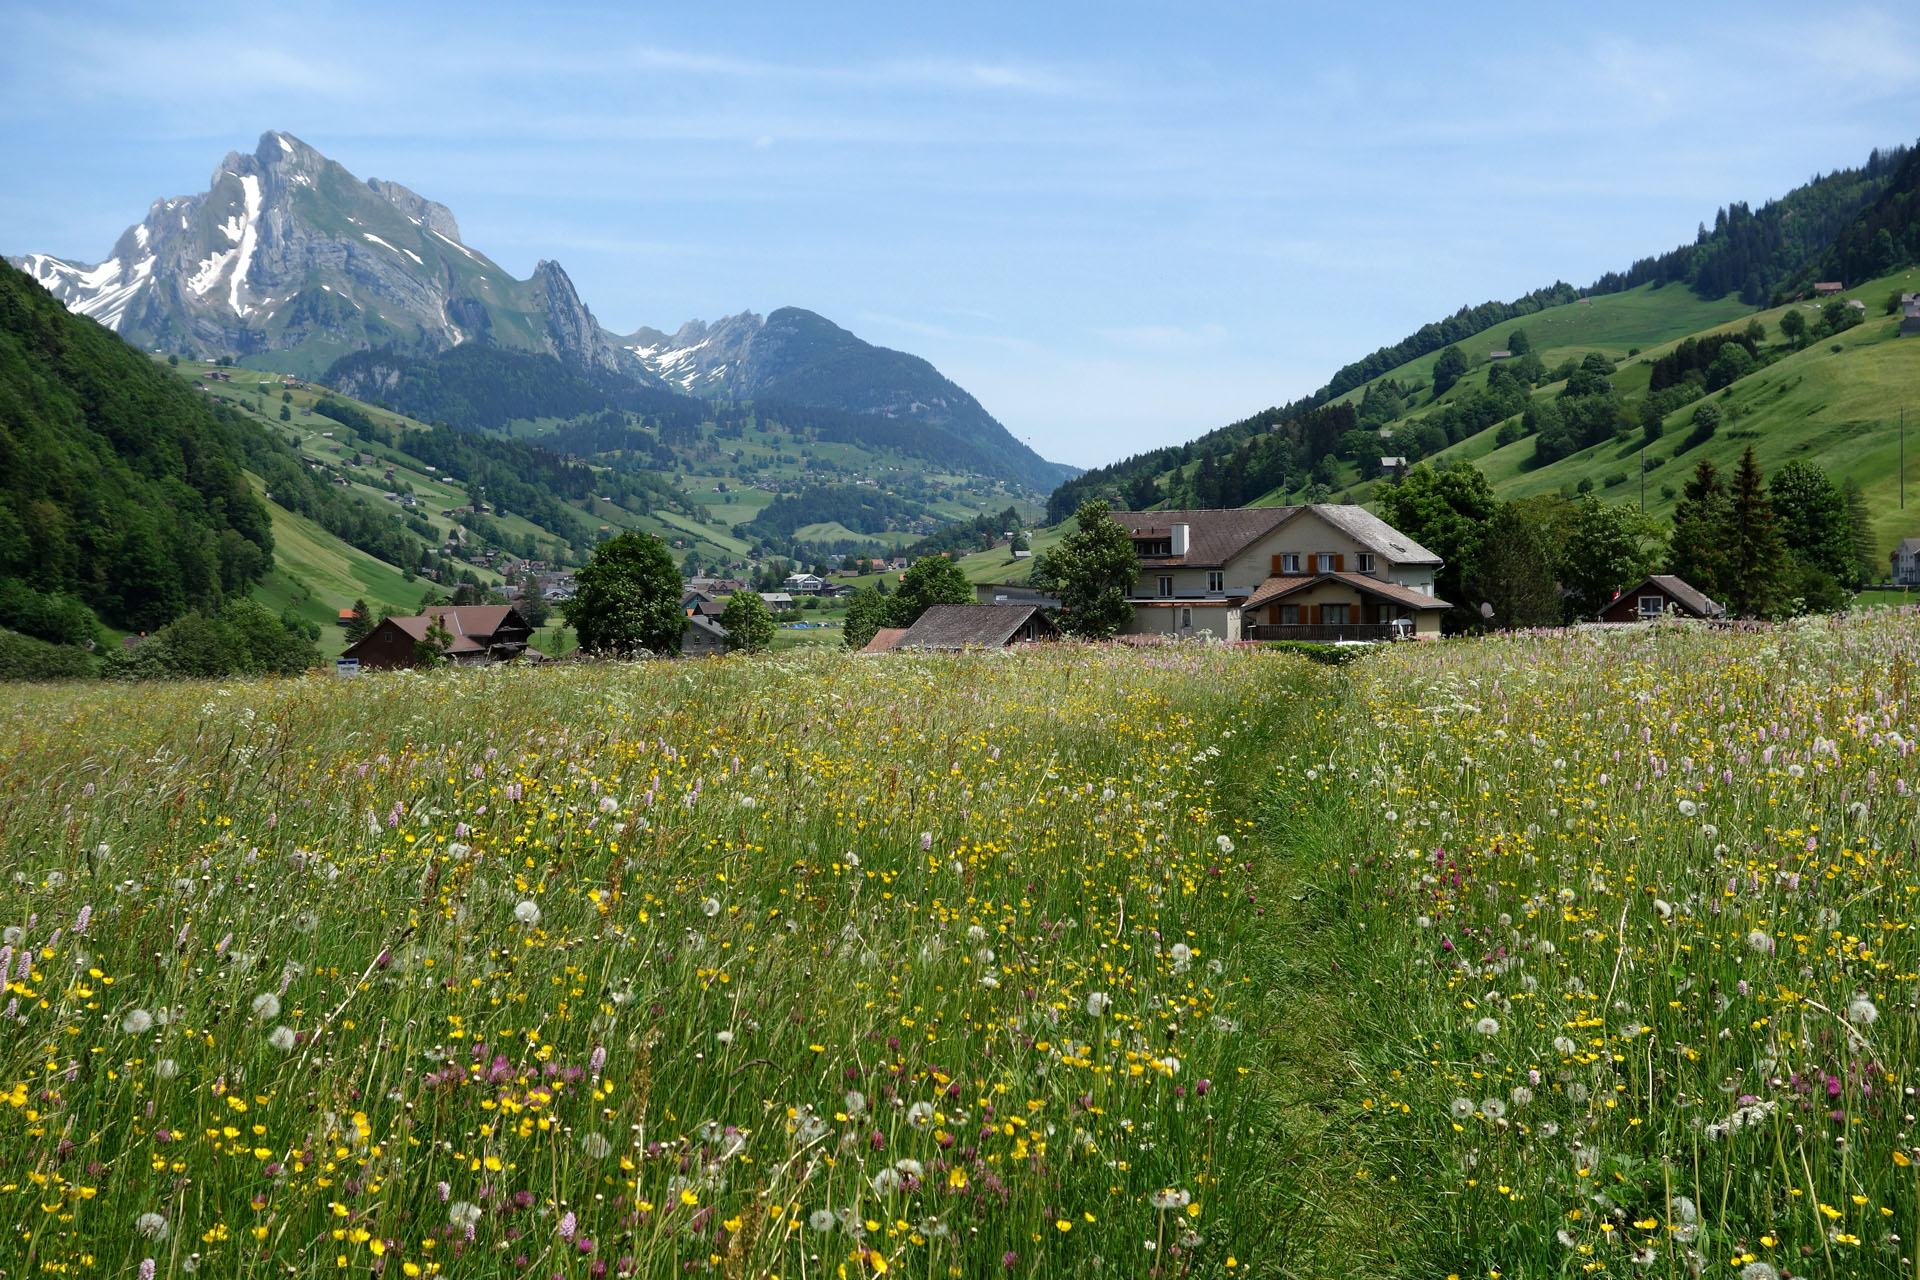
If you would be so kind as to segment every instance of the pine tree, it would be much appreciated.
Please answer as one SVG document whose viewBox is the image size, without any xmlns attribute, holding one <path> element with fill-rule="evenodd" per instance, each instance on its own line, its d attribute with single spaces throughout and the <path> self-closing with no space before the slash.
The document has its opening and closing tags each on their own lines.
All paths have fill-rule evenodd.
<svg viewBox="0 0 1920 1280">
<path fill-rule="evenodd" d="M 1742 617 L 1765 617 L 1779 608 L 1779 591 L 1784 565 L 1784 547 L 1761 471 L 1749 445 L 1735 470 L 1729 493 L 1727 604 L 1730 612 Z"/>
<path fill-rule="evenodd" d="M 1731 513 L 1727 495 L 1712 461 L 1702 457 L 1685 486 L 1675 512 L 1666 570 L 1715 600 L 1727 600 L 1729 576 L 1728 548 Z"/>
<path fill-rule="evenodd" d="M 1561 603 L 1556 583 L 1554 555 L 1540 529 L 1515 503 L 1502 503 L 1489 521 L 1465 582 L 1469 605 L 1490 604 L 1493 613 L 1486 620 L 1494 627 L 1509 628 L 1558 625 L 1561 621 Z"/>
</svg>

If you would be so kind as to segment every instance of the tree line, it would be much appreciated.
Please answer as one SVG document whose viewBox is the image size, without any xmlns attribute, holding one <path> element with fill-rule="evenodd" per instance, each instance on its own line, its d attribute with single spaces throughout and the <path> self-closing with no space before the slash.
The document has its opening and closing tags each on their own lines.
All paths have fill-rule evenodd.
<svg viewBox="0 0 1920 1280">
<path fill-rule="evenodd" d="M 1441 468 L 1417 464 L 1401 484 L 1383 489 L 1378 498 L 1382 518 L 1444 559 L 1435 593 L 1452 605 L 1443 623 L 1450 632 L 1560 625 L 1592 620 L 1619 594 L 1653 573 L 1672 573 L 1728 608 L 1731 616 L 1766 619 L 1845 608 L 1855 589 L 1877 575 L 1865 496 L 1851 483 L 1842 486 L 1804 460 L 1792 460 L 1767 479 L 1749 447 L 1727 481 L 1706 458 L 1699 461 L 1676 510 L 1671 533 L 1627 504 L 1608 504 L 1590 494 L 1570 499 L 1551 494 L 1502 502 L 1479 471 L 1462 460 Z"/>
</svg>

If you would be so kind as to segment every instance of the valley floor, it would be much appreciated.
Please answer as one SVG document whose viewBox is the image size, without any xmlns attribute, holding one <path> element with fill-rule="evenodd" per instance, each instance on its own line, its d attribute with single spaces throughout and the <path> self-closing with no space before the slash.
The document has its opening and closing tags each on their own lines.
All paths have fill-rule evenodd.
<svg viewBox="0 0 1920 1280">
<path fill-rule="evenodd" d="M 1734 634 L 1672 629 L 1400 645 L 1338 670 L 1277 653 L 1202 647 L 865 660 L 815 651 L 709 662 L 226 684 L 0 689 L 13 744 L 0 758 L 9 1033 L 0 1039 L 0 1197 L 18 1201 L 7 1251 L 37 1272 L 269 1274 L 1096 1274 L 1556 1276 L 1581 1272 L 1913 1275 L 1912 1097 L 1920 1079 L 1913 866 L 1916 636 L 1910 613 Z"/>
</svg>

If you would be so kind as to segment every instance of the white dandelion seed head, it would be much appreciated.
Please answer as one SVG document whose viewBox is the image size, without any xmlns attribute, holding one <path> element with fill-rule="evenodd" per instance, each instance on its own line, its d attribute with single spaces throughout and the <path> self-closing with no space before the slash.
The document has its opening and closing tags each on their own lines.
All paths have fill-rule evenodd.
<svg viewBox="0 0 1920 1280">
<path fill-rule="evenodd" d="M 1102 1016 L 1110 1007 L 1112 1002 L 1109 996 L 1103 992 L 1095 991 L 1088 994 L 1085 1001 L 1085 1008 L 1088 1015 L 1096 1018 Z"/>
<path fill-rule="evenodd" d="M 735 1037 L 732 1031 L 723 1029 L 717 1032 L 715 1036 L 716 1041 L 723 1046 L 731 1045 Z"/>
<path fill-rule="evenodd" d="M 1496 1019 L 1490 1016 L 1485 1016 L 1476 1021 L 1474 1028 L 1477 1033 L 1483 1036 L 1492 1036 L 1498 1033 L 1500 1029 L 1500 1024 Z"/>
<path fill-rule="evenodd" d="M 1865 1026 L 1871 1025 L 1878 1019 L 1878 1009 L 1870 999 L 1863 995 L 1852 1000 L 1847 1007 L 1848 1020 L 1858 1025 Z"/>
<path fill-rule="evenodd" d="M 163 1240 L 168 1236 L 170 1228 L 167 1218 L 158 1213 L 145 1211 L 136 1218 L 135 1229 L 138 1234 L 147 1239 L 158 1242 Z"/>
<path fill-rule="evenodd" d="M 826 1234 L 831 1232 L 836 1224 L 836 1218 L 831 1210 L 823 1208 L 814 1210 L 809 1216 L 808 1223 L 811 1229 L 817 1233 Z"/>
<path fill-rule="evenodd" d="M 704 915 L 710 918 L 715 917 L 719 914 L 722 908 L 718 899 L 714 897 L 708 897 L 700 904 L 700 909 Z"/>
<path fill-rule="evenodd" d="M 296 1035 L 292 1029 L 283 1025 L 275 1028 L 268 1034 L 267 1041 L 273 1048 L 282 1052 L 287 1052 L 294 1048 L 296 1041 Z"/>
<path fill-rule="evenodd" d="M 866 1112 L 867 1101 L 863 1093 L 856 1091 L 848 1091 L 844 1098 L 844 1108 L 848 1116 L 852 1118 L 858 1118 Z"/>
<path fill-rule="evenodd" d="M 1534 1099 L 1534 1094 L 1531 1088 L 1523 1085 L 1515 1087 L 1509 1095 L 1513 1106 L 1517 1108 L 1529 1105 Z"/>
<path fill-rule="evenodd" d="M 514 916 L 516 920 L 523 924 L 530 926 L 537 925 L 541 918 L 541 912 L 537 903 L 530 899 L 519 901 L 514 910 Z"/>
<path fill-rule="evenodd" d="M 476 1225 L 484 1214 L 479 1206 L 467 1201 L 456 1201 L 449 1205 L 448 1216 L 449 1224 L 456 1228 L 463 1229 Z"/>
<path fill-rule="evenodd" d="M 1215 844 L 1220 853 L 1224 856 L 1233 854 L 1235 850 L 1235 844 L 1229 836 L 1223 834 L 1216 837 Z"/>
<path fill-rule="evenodd" d="M 1699 812 L 1699 805 L 1691 799 L 1681 799 L 1678 804 L 1679 812 L 1686 817 L 1693 817 Z"/>
<path fill-rule="evenodd" d="M 1150 1202 L 1155 1209 L 1163 1210 L 1184 1209 L 1191 1201 L 1191 1193 L 1175 1188 L 1165 1188 L 1150 1195 Z"/>
<path fill-rule="evenodd" d="M 1472 1116 L 1475 1108 L 1472 1100 L 1464 1097 L 1456 1097 L 1449 1106 L 1449 1113 L 1457 1120 L 1464 1120 Z"/>
<path fill-rule="evenodd" d="M 155 1074 L 159 1079 L 166 1080 L 174 1079 L 178 1073 L 178 1065 L 176 1060 L 171 1058 L 162 1058 L 156 1062 L 154 1068 Z"/>
<path fill-rule="evenodd" d="M 617 814 L 620 810 L 619 802 L 612 795 L 602 796 L 599 802 L 599 808 L 601 813 L 609 815 Z"/>
<path fill-rule="evenodd" d="M 1507 1108 L 1506 1103 L 1497 1098 L 1490 1097 L 1483 1100 L 1480 1105 L 1481 1112 L 1490 1120 L 1499 1120 L 1505 1116 Z"/>
<path fill-rule="evenodd" d="M 967 937 L 969 942 L 976 945 L 985 941 L 987 934 L 986 930 L 978 924 L 970 925 L 967 931 Z"/>
<path fill-rule="evenodd" d="M 255 996 L 251 1003 L 251 1009 L 254 1016 L 260 1020 L 267 1021 L 275 1018 L 280 1014 L 281 1004 L 278 995 L 272 992 L 264 992 Z"/>
<path fill-rule="evenodd" d="M 910 1126 L 916 1128 L 925 1128 L 931 1123 L 936 1110 L 931 1102 L 923 1101 L 918 1101 L 908 1107 L 905 1118 Z"/>
<path fill-rule="evenodd" d="M 599 1132 L 588 1132 L 579 1138 L 581 1150 L 591 1159 L 598 1160 L 604 1159 L 611 1153 L 612 1147 L 611 1142 Z"/>
<path fill-rule="evenodd" d="M 145 1034 L 154 1024 L 153 1017 L 146 1009 L 136 1008 L 124 1015 L 121 1026 L 124 1033 L 134 1035 Z"/>
<path fill-rule="evenodd" d="M 1755 928 L 1746 935 L 1746 944 L 1751 950 L 1763 954 L 1772 955 L 1775 950 L 1775 941 L 1767 932 Z"/>
</svg>

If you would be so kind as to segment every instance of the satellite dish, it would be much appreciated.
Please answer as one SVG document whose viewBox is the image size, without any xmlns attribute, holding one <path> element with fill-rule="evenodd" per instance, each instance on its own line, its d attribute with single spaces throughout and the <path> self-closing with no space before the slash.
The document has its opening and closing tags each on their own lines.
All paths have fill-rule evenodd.
<svg viewBox="0 0 1920 1280">
<path fill-rule="evenodd" d="M 1495 610 L 1490 602 L 1483 602 L 1480 607 L 1480 613 L 1484 619 L 1491 620 L 1494 616 Z"/>
</svg>

